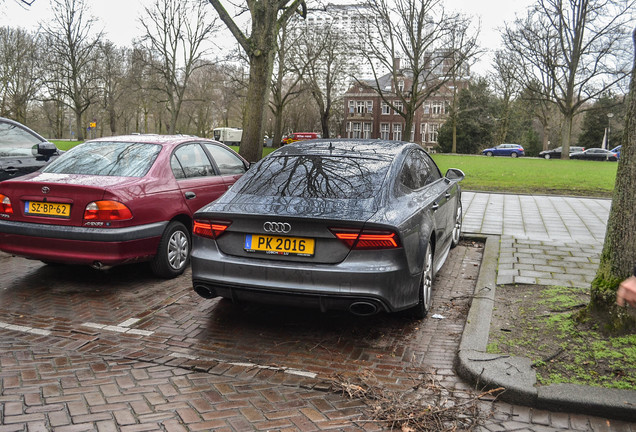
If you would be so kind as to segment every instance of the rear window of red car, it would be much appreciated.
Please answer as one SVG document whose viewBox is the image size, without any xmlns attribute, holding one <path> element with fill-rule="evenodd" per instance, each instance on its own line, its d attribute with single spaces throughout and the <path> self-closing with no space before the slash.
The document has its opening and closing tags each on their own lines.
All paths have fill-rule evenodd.
<svg viewBox="0 0 636 432">
<path fill-rule="evenodd" d="M 160 145 L 155 144 L 128 142 L 88 142 L 78 145 L 62 155 L 43 169 L 44 173 L 77 174 L 107 176 L 140 177 L 144 176 L 153 164 L 161 149 Z"/>
</svg>

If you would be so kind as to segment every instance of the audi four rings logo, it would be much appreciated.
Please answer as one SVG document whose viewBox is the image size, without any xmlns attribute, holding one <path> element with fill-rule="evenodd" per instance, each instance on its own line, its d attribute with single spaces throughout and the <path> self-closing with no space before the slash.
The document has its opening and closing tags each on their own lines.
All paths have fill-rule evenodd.
<svg viewBox="0 0 636 432">
<path fill-rule="evenodd" d="M 263 228 L 265 232 L 276 233 L 289 233 L 291 230 L 291 226 L 289 223 L 277 222 L 266 222 L 263 224 Z"/>
</svg>

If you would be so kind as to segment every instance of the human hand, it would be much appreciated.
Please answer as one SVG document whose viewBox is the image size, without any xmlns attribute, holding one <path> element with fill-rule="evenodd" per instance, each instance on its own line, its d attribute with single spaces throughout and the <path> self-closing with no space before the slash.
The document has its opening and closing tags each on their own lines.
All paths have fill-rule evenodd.
<svg viewBox="0 0 636 432">
<path fill-rule="evenodd" d="M 616 301 L 619 306 L 624 306 L 626 303 L 632 307 L 636 307 L 636 277 L 633 276 L 620 283 L 617 293 L 617 299 Z"/>
</svg>

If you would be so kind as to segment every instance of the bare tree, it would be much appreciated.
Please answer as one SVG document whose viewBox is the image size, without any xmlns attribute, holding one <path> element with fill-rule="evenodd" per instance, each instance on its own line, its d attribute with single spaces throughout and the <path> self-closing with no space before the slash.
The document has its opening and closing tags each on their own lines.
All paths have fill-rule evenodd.
<svg viewBox="0 0 636 432">
<path fill-rule="evenodd" d="M 521 87 L 516 77 L 518 64 L 513 55 L 509 52 L 499 50 L 495 52 L 493 63 L 494 71 L 489 80 L 494 90 L 500 101 L 500 105 L 495 130 L 494 144 L 497 145 L 505 142 L 508 132 L 513 102 L 520 93 Z"/>
<path fill-rule="evenodd" d="M 277 48 L 277 36 L 281 27 L 285 25 L 292 15 L 298 11 L 305 17 L 306 7 L 305 0 L 247 0 L 239 13 L 249 11 L 251 20 L 251 31 L 249 36 L 244 33 L 226 9 L 221 0 L 209 0 L 221 19 L 226 25 L 249 59 L 250 69 L 249 83 L 247 93 L 246 114 L 244 120 L 244 131 L 240 148 L 241 155 L 250 161 L 257 161 L 262 158 L 264 109 L 268 101 L 274 58 Z"/>
<path fill-rule="evenodd" d="M 382 100 L 405 120 L 404 136 L 410 137 L 416 110 L 431 96 L 435 94 L 452 80 L 467 74 L 470 60 L 477 54 L 476 34 L 471 34 L 469 19 L 458 14 L 450 14 L 445 11 L 441 0 L 379 0 L 366 2 L 372 16 L 369 22 L 368 38 L 362 52 L 372 66 L 375 84 L 374 89 L 380 96 Z M 385 71 L 389 71 L 391 84 L 388 88 L 382 81 Z M 380 67 L 373 66 L 379 60 Z"/>
<path fill-rule="evenodd" d="M 126 91 L 124 79 L 126 71 L 126 50 L 119 48 L 109 41 L 100 44 L 101 60 L 100 65 L 103 90 L 103 108 L 108 118 L 108 125 L 111 135 L 117 134 L 117 127 L 118 121 L 124 111 L 120 107 L 119 103 Z"/>
<path fill-rule="evenodd" d="M 41 82 L 41 54 L 38 41 L 38 36 L 21 29 L 14 29 L 4 26 L 0 31 L 0 115 L 12 117 L 21 122 L 26 123 L 29 104 L 34 100 L 40 88 Z"/>
<path fill-rule="evenodd" d="M 599 312 L 606 318 L 608 312 L 616 312 L 615 302 L 618 285 L 622 280 L 631 275 L 636 263 L 636 28 L 632 37 L 634 45 L 634 58 L 631 70 L 631 82 L 629 96 L 629 105 L 622 142 L 621 155 L 619 161 L 613 198 L 607 228 L 604 246 L 595 280 L 592 284 L 591 299 L 590 307 L 593 312 Z M 633 327 L 636 325 L 636 314 L 619 313 L 616 320 L 612 318 L 608 324 L 614 327 L 625 325 Z"/>
<path fill-rule="evenodd" d="M 299 50 L 298 63 L 303 69 L 298 71 L 318 108 L 323 138 L 330 138 L 330 119 L 332 112 L 332 106 L 336 97 L 345 90 L 346 80 L 353 68 L 350 49 L 344 36 L 339 30 L 332 25 L 328 24 L 324 27 L 312 30 L 307 29 L 303 32 L 302 43 L 298 44 Z"/>
<path fill-rule="evenodd" d="M 625 79 L 629 72 L 629 57 L 626 53 L 626 44 L 629 38 L 627 24 L 635 4 L 635 0 L 538 0 L 524 19 L 515 20 L 514 26 L 506 26 L 503 36 L 506 49 L 515 53 L 522 66 L 517 78 L 520 82 L 538 84 L 532 89 L 538 99 L 556 104 L 564 119 L 561 138 L 562 158 L 567 159 L 572 138 L 573 119 L 584 106 L 612 88 Z"/>
<path fill-rule="evenodd" d="M 89 6 L 85 0 L 52 0 L 53 17 L 52 21 L 43 27 L 47 49 L 46 59 L 48 72 L 46 80 L 48 89 L 58 90 L 63 98 L 62 102 L 68 106 L 74 112 L 77 128 L 77 140 L 84 140 L 84 114 L 92 104 L 96 102 L 101 90 L 98 86 L 97 63 L 99 49 L 98 44 L 103 32 L 93 32 L 93 27 L 96 23 L 96 19 L 89 14 Z"/>
<path fill-rule="evenodd" d="M 273 125 L 272 142 L 276 147 L 282 140 L 285 108 L 306 89 L 300 85 L 304 74 L 305 68 L 302 64 L 307 64 L 304 62 L 299 62 L 300 59 L 295 48 L 301 43 L 302 33 L 289 32 L 287 25 L 282 27 L 278 37 L 278 47 L 273 74 L 271 89 L 272 97 L 269 104 L 270 109 L 273 116 Z"/>
<path fill-rule="evenodd" d="M 161 80 L 157 84 L 156 90 L 162 93 L 165 99 L 165 105 L 170 117 L 167 127 L 169 133 L 175 133 L 188 82 L 194 71 L 205 64 L 202 60 L 211 48 L 211 44 L 206 48 L 205 42 L 209 42 L 216 28 L 214 20 L 208 22 L 205 6 L 202 2 L 194 0 L 156 0 L 151 7 L 146 7 L 144 16 L 139 20 L 144 29 L 142 43 L 151 54 L 148 65 Z"/>
</svg>

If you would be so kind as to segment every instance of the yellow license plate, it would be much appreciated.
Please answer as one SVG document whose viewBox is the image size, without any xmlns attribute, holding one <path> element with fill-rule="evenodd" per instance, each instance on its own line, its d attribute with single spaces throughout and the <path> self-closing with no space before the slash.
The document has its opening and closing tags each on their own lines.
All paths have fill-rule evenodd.
<svg viewBox="0 0 636 432">
<path fill-rule="evenodd" d="M 70 217 L 70 212 L 71 204 L 56 203 L 42 202 L 30 201 L 25 202 L 25 214 L 30 215 L 61 217 L 67 218 Z"/>
<path fill-rule="evenodd" d="M 289 237 L 260 235 L 246 235 L 245 239 L 244 248 L 247 252 L 261 252 L 274 255 L 297 256 L 314 256 L 315 240 L 308 238 Z"/>
</svg>

